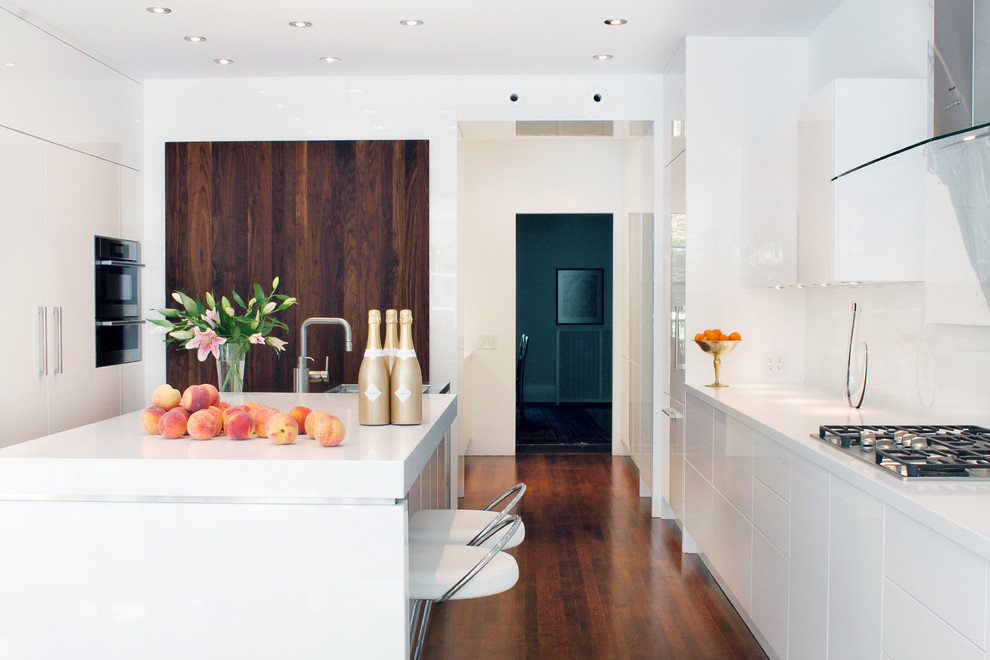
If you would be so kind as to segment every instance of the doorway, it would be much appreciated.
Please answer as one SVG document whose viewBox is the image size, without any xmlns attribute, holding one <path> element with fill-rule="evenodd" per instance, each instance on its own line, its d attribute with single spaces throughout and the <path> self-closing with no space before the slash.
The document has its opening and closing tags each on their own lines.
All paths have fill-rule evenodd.
<svg viewBox="0 0 990 660">
<path fill-rule="evenodd" d="M 612 395 L 613 215 L 605 213 L 542 213 L 538 214 L 516 214 L 516 309 L 517 365 L 516 452 L 581 452 L 612 453 Z"/>
</svg>

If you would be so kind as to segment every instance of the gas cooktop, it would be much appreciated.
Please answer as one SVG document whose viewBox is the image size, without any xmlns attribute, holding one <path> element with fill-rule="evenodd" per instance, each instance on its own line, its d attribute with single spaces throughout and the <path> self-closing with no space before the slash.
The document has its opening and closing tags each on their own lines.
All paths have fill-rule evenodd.
<svg viewBox="0 0 990 660">
<path fill-rule="evenodd" d="M 887 473 L 905 480 L 918 478 L 953 479 L 959 478 L 976 479 L 990 479 L 990 429 L 978 426 L 960 425 L 868 426 L 827 425 L 820 426 L 817 438 L 855 457 L 872 464 Z"/>
</svg>

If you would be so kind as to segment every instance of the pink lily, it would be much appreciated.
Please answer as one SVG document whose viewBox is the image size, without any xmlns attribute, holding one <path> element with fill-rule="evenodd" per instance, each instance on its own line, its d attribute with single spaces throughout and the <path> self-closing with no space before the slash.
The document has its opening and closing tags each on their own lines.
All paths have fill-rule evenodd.
<svg viewBox="0 0 990 660">
<path fill-rule="evenodd" d="M 265 338 L 259 333 L 255 333 L 249 336 L 249 342 L 252 344 L 258 344 L 265 345 Z"/>
<path fill-rule="evenodd" d="M 278 338 L 269 336 L 266 340 L 268 344 L 272 346 L 277 352 L 281 352 L 284 348 L 284 346 L 288 343 Z"/>
<path fill-rule="evenodd" d="M 201 318 L 207 322 L 211 328 L 216 327 L 216 324 L 220 322 L 219 312 L 214 308 L 212 309 L 207 309 Z"/>
<path fill-rule="evenodd" d="M 194 337 L 187 342 L 185 346 L 188 349 L 198 348 L 197 356 L 199 361 L 205 361 L 207 355 L 212 354 L 215 358 L 219 358 L 219 346 L 225 343 L 227 340 L 216 335 L 213 330 L 202 331 L 195 327 L 194 332 Z"/>
</svg>

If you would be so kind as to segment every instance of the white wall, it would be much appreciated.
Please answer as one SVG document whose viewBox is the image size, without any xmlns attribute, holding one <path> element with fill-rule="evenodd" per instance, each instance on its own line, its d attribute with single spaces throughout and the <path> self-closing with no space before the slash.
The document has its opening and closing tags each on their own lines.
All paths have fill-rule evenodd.
<svg viewBox="0 0 990 660">
<path fill-rule="evenodd" d="M 465 292 L 463 336 L 466 348 L 472 351 L 472 437 L 469 453 L 487 455 L 510 455 L 515 453 L 515 432 L 516 266 L 516 213 L 613 213 L 613 254 L 621 254 L 625 233 L 623 206 L 623 150 L 621 141 L 559 138 L 547 139 L 536 138 L 524 140 L 472 140 L 464 142 L 464 205 L 459 227 L 462 247 L 461 284 Z M 613 337 L 621 337 L 624 326 L 622 296 L 613 295 Z M 496 350 L 476 350 L 481 334 L 496 337 Z M 613 353 L 613 383 L 621 372 L 621 359 Z M 621 272 L 622 259 L 613 259 L 616 273 Z M 613 385 L 613 407 L 619 409 L 618 399 Z M 620 416 L 613 415 L 614 425 Z"/>
<path fill-rule="evenodd" d="M 724 332 L 739 331 L 744 342 L 731 354 L 722 359 L 720 380 L 726 384 L 763 381 L 762 359 L 766 351 L 787 353 L 787 381 L 800 382 L 804 376 L 804 297 L 800 291 L 745 290 L 741 288 L 741 147 L 780 116 L 794 108 L 807 97 L 807 40 L 799 38 L 751 38 L 689 37 L 686 42 L 687 182 L 687 274 L 686 327 L 688 339 L 707 328 L 719 328 Z M 688 341 L 686 381 L 710 383 L 714 378 L 712 359 Z"/>
</svg>

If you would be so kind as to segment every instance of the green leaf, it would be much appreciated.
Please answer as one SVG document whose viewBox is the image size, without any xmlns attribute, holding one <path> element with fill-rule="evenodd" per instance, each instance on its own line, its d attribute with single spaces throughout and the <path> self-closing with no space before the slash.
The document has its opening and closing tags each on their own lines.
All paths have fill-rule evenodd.
<svg viewBox="0 0 990 660">
<path fill-rule="evenodd" d="M 164 328 L 168 328 L 170 331 L 174 327 L 173 323 L 167 320 L 161 319 L 147 319 L 149 322 Z"/>
<path fill-rule="evenodd" d="M 247 305 L 244 302 L 240 295 L 234 289 L 232 292 L 232 296 L 235 302 L 243 308 L 247 309 Z"/>
<path fill-rule="evenodd" d="M 263 290 L 259 284 L 256 283 L 252 286 L 254 287 L 255 297 L 259 305 L 263 305 L 262 300 L 267 300 Z"/>
</svg>

